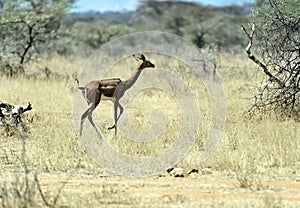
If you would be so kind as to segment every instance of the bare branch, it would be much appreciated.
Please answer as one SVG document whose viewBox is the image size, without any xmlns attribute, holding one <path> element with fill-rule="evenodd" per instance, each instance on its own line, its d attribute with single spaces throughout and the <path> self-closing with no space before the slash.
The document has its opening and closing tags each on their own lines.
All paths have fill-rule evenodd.
<svg viewBox="0 0 300 208">
<path fill-rule="evenodd" d="M 279 86 L 283 87 L 286 85 L 283 82 L 276 77 L 270 72 L 265 64 L 264 64 L 254 56 L 251 52 L 251 48 L 253 43 L 253 38 L 255 29 L 255 25 L 254 23 L 252 24 L 251 33 L 248 32 L 243 25 L 241 26 L 243 31 L 244 31 L 249 39 L 249 42 L 246 48 L 245 49 L 247 53 L 249 58 L 262 68 L 264 73 L 273 81 L 273 80 L 279 84 Z"/>
</svg>

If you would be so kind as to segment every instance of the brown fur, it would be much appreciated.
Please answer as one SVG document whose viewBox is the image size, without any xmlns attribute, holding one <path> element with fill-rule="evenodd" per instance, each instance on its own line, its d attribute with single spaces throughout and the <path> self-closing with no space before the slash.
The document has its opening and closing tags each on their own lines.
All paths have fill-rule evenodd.
<svg viewBox="0 0 300 208">
<path fill-rule="evenodd" d="M 111 100 L 114 104 L 114 125 L 107 129 L 111 129 L 115 128 L 115 134 L 117 131 L 117 122 L 121 115 L 123 111 L 123 107 L 119 103 L 120 98 L 124 95 L 125 91 L 131 87 L 135 82 L 139 76 L 142 70 L 146 68 L 153 68 L 156 66 L 146 59 L 144 55 L 140 55 L 140 58 L 133 55 L 139 63 L 134 73 L 128 80 L 122 81 L 121 79 L 117 78 L 104 79 L 96 81 L 92 81 L 87 84 L 83 87 L 78 87 L 82 92 L 83 97 L 84 97 L 88 104 L 88 107 L 82 115 L 81 117 L 80 130 L 80 135 L 82 135 L 83 125 L 85 118 L 87 117 L 92 125 L 95 129 L 100 138 L 101 135 L 96 126 L 94 122 L 92 117 L 92 113 L 96 107 L 97 107 L 101 100 L 102 95 Z M 117 114 L 118 107 L 120 109 L 120 113 L 118 116 Z M 80 81 L 76 80 L 78 84 L 78 86 Z"/>
</svg>

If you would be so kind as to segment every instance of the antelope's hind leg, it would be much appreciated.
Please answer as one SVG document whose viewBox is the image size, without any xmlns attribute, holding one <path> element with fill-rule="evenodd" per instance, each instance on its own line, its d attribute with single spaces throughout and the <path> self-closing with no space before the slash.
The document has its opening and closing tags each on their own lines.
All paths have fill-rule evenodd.
<svg viewBox="0 0 300 208">
<path fill-rule="evenodd" d="M 101 98 L 101 94 L 98 89 L 96 89 L 94 90 L 88 94 L 86 94 L 86 99 L 88 103 L 88 107 L 82 115 L 81 117 L 80 130 L 80 137 L 82 134 L 83 128 L 83 124 L 87 116 L 92 125 L 96 131 L 97 134 L 100 139 L 101 137 L 101 135 L 95 124 L 93 120 L 92 114 L 94 110 L 98 105 L 100 102 Z"/>
<path fill-rule="evenodd" d="M 88 106 L 88 107 L 84 112 L 81 117 L 80 126 L 80 136 L 82 136 L 83 126 L 84 120 L 85 122 L 86 117 L 88 117 L 91 112 L 92 114 L 92 112 L 95 108 L 93 103 L 90 103 Z"/>
<path fill-rule="evenodd" d="M 100 139 L 102 138 L 101 134 L 94 122 L 93 120 L 92 111 L 88 116 L 88 118 L 90 122 L 96 131 L 97 134 Z"/>
</svg>

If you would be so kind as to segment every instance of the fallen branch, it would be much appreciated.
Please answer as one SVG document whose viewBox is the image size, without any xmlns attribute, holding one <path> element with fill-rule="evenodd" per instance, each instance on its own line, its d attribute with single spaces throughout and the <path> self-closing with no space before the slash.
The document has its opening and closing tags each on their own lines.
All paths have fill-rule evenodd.
<svg viewBox="0 0 300 208">
<path fill-rule="evenodd" d="M 21 122 L 21 115 L 28 111 L 32 110 L 32 106 L 31 103 L 27 103 L 29 104 L 25 107 L 23 107 L 19 105 L 12 105 L 8 103 L 2 103 L 1 101 L 0 106 L 0 117 L 3 122 L 5 119 L 5 117 L 9 117 L 13 119 L 15 122 L 17 124 Z M 6 112 L 4 114 L 2 110 L 3 109 L 5 109 Z"/>
</svg>

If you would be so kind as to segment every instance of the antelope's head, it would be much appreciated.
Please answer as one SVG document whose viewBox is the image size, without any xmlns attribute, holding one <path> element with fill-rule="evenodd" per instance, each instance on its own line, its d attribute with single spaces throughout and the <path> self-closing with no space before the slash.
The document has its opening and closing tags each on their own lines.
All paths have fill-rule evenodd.
<svg viewBox="0 0 300 208">
<path fill-rule="evenodd" d="M 140 65 L 138 69 L 141 70 L 145 68 L 155 68 L 155 65 L 153 63 L 152 64 L 150 60 L 146 60 L 145 56 L 142 54 L 139 55 L 133 54 L 133 57 L 138 61 Z"/>
</svg>

